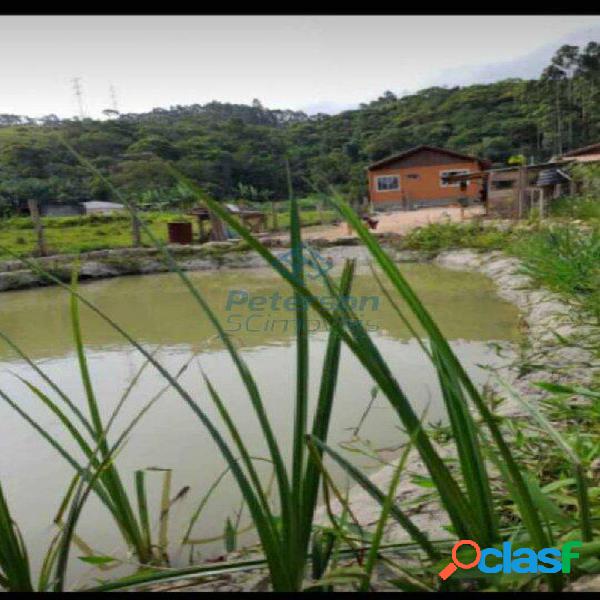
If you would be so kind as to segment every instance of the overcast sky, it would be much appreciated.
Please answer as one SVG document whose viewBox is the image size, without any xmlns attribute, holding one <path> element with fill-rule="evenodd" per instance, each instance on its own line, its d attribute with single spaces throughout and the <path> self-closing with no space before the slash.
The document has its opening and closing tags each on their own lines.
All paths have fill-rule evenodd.
<svg viewBox="0 0 600 600">
<path fill-rule="evenodd" d="M 453 85 L 492 80 L 508 76 L 536 77 L 556 47 L 568 40 L 581 44 L 590 39 L 600 40 L 600 16 L 469 17 L 367 16 L 294 17 L 236 16 L 35 17 L 0 16 L 0 112 L 38 116 L 53 113 L 63 117 L 77 114 L 77 105 L 70 80 L 80 76 L 87 115 L 95 117 L 111 105 L 109 87 L 114 84 L 120 112 L 137 112 L 178 104 L 204 103 L 214 99 L 226 102 L 248 103 L 257 98 L 270 108 L 287 108 L 329 112 L 349 108 L 377 97 L 387 88 L 399 94 L 432 85 Z"/>
</svg>

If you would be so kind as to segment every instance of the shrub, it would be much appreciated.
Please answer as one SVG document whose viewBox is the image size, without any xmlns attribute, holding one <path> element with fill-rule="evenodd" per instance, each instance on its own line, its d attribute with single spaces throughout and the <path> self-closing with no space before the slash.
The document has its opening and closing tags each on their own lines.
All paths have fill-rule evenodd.
<svg viewBox="0 0 600 600">
<path fill-rule="evenodd" d="M 409 232 L 405 237 L 401 245 L 406 248 L 430 251 L 437 251 L 452 248 L 475 248 L 488 250 L 504 248 L 511 238 L 512 233 L 474 223 L 463 224 L 459 223 L 433 223 L 426 226 L 417 228 Z"/>
<path fill-rule="evenodd" d="M 536 281 L 560 294 L 570 302 L 574 302 L 593 315 L 596 320 L 600 320 L 600 230 L 596 227 L 584 230 L 571 225 L 561 225 L 541 229 L 512 244 L 511 251 L 521 259 L 524 271 Z"/>
</svg>

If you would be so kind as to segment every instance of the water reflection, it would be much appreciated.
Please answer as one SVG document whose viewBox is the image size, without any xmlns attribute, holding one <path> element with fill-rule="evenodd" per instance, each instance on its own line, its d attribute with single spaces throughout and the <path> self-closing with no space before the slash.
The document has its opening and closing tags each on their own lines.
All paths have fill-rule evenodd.
<svg viewBox="0 0 600 600">
<path fill-rule="evenodd" d="M 201 370 L 210 377 L 235 419 L 252 453 L 264 455 L 265 447 L 243 385 L 206 318 L 174 275 L 164 274 L 99 281 L 81 286 L 84 295 L 104 310 L 149 349 L 157 349 L 157 357 L 173 374 L 194 354 L 198 355 L 180 381 L 210 416 L 217 418 L 201 376 Z M 293 327 L 273 327 L 273 320 L 293 320 L 289 288 L 264 269 L 189 274 L 227 327 L 231 330 L 260 388 L 272 425 L 286 453 L 292 436 L 295 354 Z M 197 419 L 173 391 L 168 391 L 140 423 L 119 457 L 119 465 L 131 490 L 134 470 L 151 466 L 174 468 L 173 492 L 189 485 L 191 491 L 174 511 L 170 534 L 174 553 L 196 504 L 223 469 L 223 461 Z M 496 297 L 490 281 L 475 274 L 446 271 L 430 265 L 407 265 L 402 268 L 475 380 L 481 384 L 487 376 L 476 364 L 498 362 L 487 342 L 516 339 L 517 310 Z M 49 526 L 71 476 L 70 467 L 17 415 L 0 402 L 0 478 L 28 542 L 34 550 L 32 559 L 35 566 L 53 532 Z M 57 287 L 0 294 L 0 330 L 15 340 L 82 408 L 86 405 L 73 350 L 67 295 Z M 427 407 L 429 421 L 445 420 L 435 374 L 416 342 L 379 292 L 369 272 L 358 273 L 353 290 L 362 317 L 374 325 L 373 338 L 419 415 Z M 93 380 L 105 419 L 109 415 L 144 360 L 98 317 L 82 307 L 82 326 Z M 344 347 L 331 427 L 331 443 L 347 441 L 369 402 L 373 384 L 356 359 Z M 10 349 L 0 343 L 0 376 L 2 389 L 18 401 L 27 412 L 73 449 L 56 420 L 10 371 L 46 387 Z M 107 553 L 122 550 L 117 532 L 100 504 L 93 497 L 85 510 L 78 532 L 98 550 Z M 239 493 L 227 478 L 213 496 L 195 530 L 196 536 L 207 537 L 222 534 L 224 519 L 239 507 Z M 395 446 L 403 439 L 398 419 L 383 397 L 378 397 L 360 433 L 378 447 Z M 149 368 L 136 386 L 113 430 L 119 431 L 165 382 Z M 310 398 L 316 398 L 327 333 L 315 328 L 310 345 Z M 152 510 L 159 505 L 159 480 L 150 487 Z M 83 577 L 89 568 L 75 560 L 70 576 Z M 206 556 L 221 551 L 220 542 L 202 548 Z M 174 555 L 174 564 L 185 563 L 186 553 Z M 358 455 L 348 455 L 363 468 L 366 461 Z M 312 281 L 316 293 L 325 293 Z"/>
<path fill-rule="evenodd" d="M 105 311 L 139 341 L 151 344 L 188 345 L 195 350 L 221 347 L 214 337 L 214 329 L 175 274 L 160 274 L 109 279 L 88 284 L 81 288 L 87 298 Z M 295 324 L 291 288 L 266 269 L 190 273 L 191 278 L 220 318 L 226 330 L 245 348 L 290 343 L 294 336 Z M 448 271 L 432 265 L 410 265 L 403 266 L 403 270 L 448 338 L 475 341 L 514 339 L 516 311 L 512 306 L 502 302 L 494 295 L 492 282 L 476 274 Z M 58 357 L 73 351 L 67 293 L 56 287 L 0 294 L 0 329 L 15 340 L 32 358 Z M 407 340 L 411 335 L 381 293 L 370 273 L 358 272 L 351 295 L 359 317 L 372 333 L 399 340 Z M 98 317 L 82 306 L 83 323 L 86 345 L 91 349 L 124 344 L 123 339 Z M 323 332 L 328 326 L 312 309 L 309 314 L 311 331 Z M 322 285 L 310 281 L 310 287 L 326 303 L 331 300 Z M 0 345 L 0 359 L 10 359 L 11 353 L 5 345 Z"/>
</svg>

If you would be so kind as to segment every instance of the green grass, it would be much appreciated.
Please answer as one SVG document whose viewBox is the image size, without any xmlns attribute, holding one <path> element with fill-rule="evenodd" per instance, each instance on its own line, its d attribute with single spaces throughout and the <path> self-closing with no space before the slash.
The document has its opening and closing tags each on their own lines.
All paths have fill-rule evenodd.
<svg viewBox="0 0 600 600">
<path fill-rule="evenodd" d="M 123 215 L 94 215 L 77 217 L 53 218 L 44 218 L 46 241 L 51 254 L 74 253 L 106 249 L 132 247 L 130 218 L 128 214 Z M 31 220 L 27 217 L 14 217 L 0 222 L 0 247 L 7 249 L 0 251 L 0 260 L 9 260 L 11 256 L 6 250 L 19 256 L 30 256 L 35 249 L 36 239 Z M 142 213 L 142 218 L 147 222 L 150 229 L 157 238 L 166 242 L 167 238 L 167 221 L 183 219 L 181 215 L 174 213 Z M 151 245 L 148 237 L 144 234 L 141 241 L 145 245 Z"/>
<path fill-rule="evenodd" d="M 519 257 L 523 265 L 523 271 L 537 283 L 557 292 L 568 302 L 574 304 L 593 318 L 596 324 L 600 324 L 600 227 L 581 229 L 572 225 L 551 225 L 542 227 L 512 244 L 509 251 Z"/>
<path fill-rule="evenodd" d="M 474 248 L 484 250 L 497 250 L 505 248 L 515 236 L 512 230 L 502 231 L 493 227 L 485 227 L 475 222 L 467 223 L 435 223 L 413 229 L 405 235 L 400 243 L 401 248 L 435 252 L 440 250 L 460 248 Z"/>
<path fill-rule="evenodd" d="M 600 222 L 600 199 L 596 196 L 589 196 L 562 197 L 552 201 L 549 206 L 549 216 L 561 219 L 573 219 L 596 223 Z"/>
<path fill-rule="evenodd" d="M 323 224 L 326 225 L 339 221 L 339 216 L 334 210 L 324 210 L 320 213 L 316 210 L 305 209 L 299 212 L 302 225 L 304 227 L 314 226 Z M 281 230 L 286 231 L 290 229 L 290 218 L 289 213 L 280 213 L 278 216 L 278 229 Z M 273 221 L 271 213 L 267 211 L 268 223 L 268 228 L 273 229 Z"/>
<path fill-rule="evenodd" d="M 0 487 L 0 587 L 16 592 L 28 592 L 33 590 L 29 560 L 26 547 L 18 527 L 12 517 L 1 484 Z"/>
<path fill-rule="evenodd" d="M 71 254 L 89 251 L 132 247 L 132 240 L 129 214 L 116 215 L 95 215 L 57 218 L 59 217 L 42 218 L 46 239 L 50 254 Z M 14 217 L 0 221 L 0 249 L 0 260 L 9 260 L 12 254 L 19 256 L 31 256 L 36 248 L 36 238 L 30 217 Z M 197 225 L 195 219 L 178 213 L 145 212 L 141 214 L 154 238 L 162 242 L 167 242 L 167 222 L 174 220 L 188 220 L 193 222 L 194 233 L 197 237 Z M 317 210 L 302 210 L 301 217 L 303 226 L 319 225 L 322 217 L 325 224 L 333 222 L 337 215 L 331 210 L 324 210 L 321 215 Z M 290 227 L 290 218 L 288 213 L 279 213 L 278 218 L 278 230 L 287 231 Z M 142 242 L 144 246 L 153 246 L 147 233 L 142 233 Z M 267 208 L 267 228 L 273 230 L 273 220 L 270 212 Z M 209 230 L 210 226 L 206 223 L 205 230 Z"/>
</svg>

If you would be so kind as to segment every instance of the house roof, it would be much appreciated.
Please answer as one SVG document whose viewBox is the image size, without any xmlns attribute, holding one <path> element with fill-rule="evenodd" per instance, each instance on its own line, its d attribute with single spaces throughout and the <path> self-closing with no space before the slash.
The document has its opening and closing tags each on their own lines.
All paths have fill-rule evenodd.
<svg viewBox="0 0 600 600">
<path fill-rule="evenodd" d="M 600 143 L 597 143 L 590 145 L 573 150 L 562 155 L 565 158 L 574 157 L 582 155 L 591 154 L 600 154 Z"/>
<path fill-rule="evenodd" d="M 517 171 L 523 166 L 525 166 L 528 171 L 545 169 L 560 166 L 564 166 L 565 162 L 558 160 L 552 160 L 552 161 L 530 165 L 510 165 L 510 166 L 491 169 L 488 169 L 488 172 L 494 173 L 498 172 L 513 171 Z"/>
<path fill-rule="evenodd" d="M 560 184 L 570 181 L 570 177 L 560 169 L 556 168 L 552 168 L 550 169 L 544 169 L 539 172 L 536 184 L 538 186 L 542 186 Z"/>
<path fill-rule="evenodd" d="M 375 162 L 368 166 L 368 170 L 374 170 L 385 166 L 390 163 L 398 161 L 425 150 L 443 153 L 450 156 L 464 160 L 475 161 L 479 163 L 482 168 L 487 168 L 492 165 L 490 162 L 473 156 L 438 147 L 426 145 L 420 145 L 399 153 L 395 154 Z"/>
<path fill-rule="evenodd" d="M 81 203 L 83 205 L 88 209 L 124 209 L 125 205 L 124 204 L 102 201 L 86 201 Z"/>
</svg>

